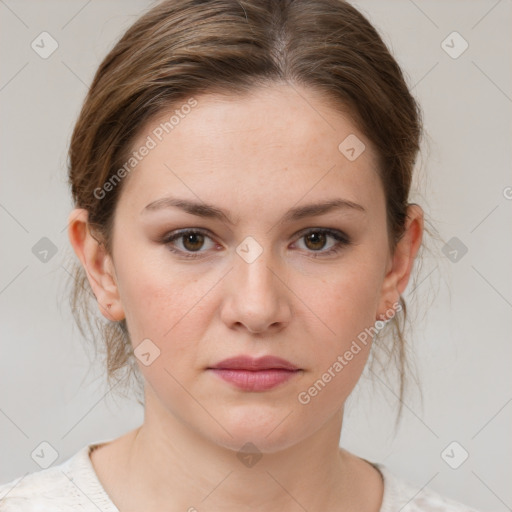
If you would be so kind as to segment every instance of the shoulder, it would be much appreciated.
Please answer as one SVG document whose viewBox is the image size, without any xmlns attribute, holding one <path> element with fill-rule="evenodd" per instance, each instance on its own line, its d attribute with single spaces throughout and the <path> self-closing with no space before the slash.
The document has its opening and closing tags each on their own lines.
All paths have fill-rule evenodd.
<svg viewBox="0 0 512 512">
<path fill-rule="evenodd" d="M 429 487 L 419 487 L 412 484 L 408 481 L 397 476 L 389 469 L 385 466 L 381 464 L 374 464 L 381 473 L 384 480 L 384 491 L 382 507 L 379 512 L 396 512 L 397 509 L 403 512 L 479 512 L 469 506 L 441 495 Z"/>
<path fill-rule="evenodd" d="M 0 485 L 0 512 L 29 512 L 42 510 L 46 507 L 50 507 L 54 510 L 62 510 L 54 506 L 70 506 L 76 501 L 77 495 L 77 490 L 73 486 L 65 470 L 69 464 L 67 460 L 65 463 L 49 468 L 24 475 L 9 482 Z"/>
<path fill-rule="evenodd" d="M 91 466 L 89 457 L 90 445 L 86 445 L 72 456 L 60 464 L 19 477 L 9 482 L 0 484 L 0 512 L 62 512 L 72 510 L 93 511 L 97 512 L 105 496 L 91 471 Z"/>
</svg>

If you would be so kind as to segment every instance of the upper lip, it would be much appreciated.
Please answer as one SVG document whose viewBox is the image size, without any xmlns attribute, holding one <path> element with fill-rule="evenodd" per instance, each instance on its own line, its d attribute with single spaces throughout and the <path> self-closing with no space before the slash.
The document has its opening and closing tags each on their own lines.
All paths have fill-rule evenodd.
<svg viewBox="0 0 512 512">
<path fill-rule="evenodd" d="M 216 369 L 228 369 L 249 370 L 253 371 L 273 369 L 298 370 L 298 368 L 290 362 L 281 358 L 269 355 L 257 358 L 254 358 L 250 356 L 242 355 L 226 359 L 209 368 Z"/>
</svg>

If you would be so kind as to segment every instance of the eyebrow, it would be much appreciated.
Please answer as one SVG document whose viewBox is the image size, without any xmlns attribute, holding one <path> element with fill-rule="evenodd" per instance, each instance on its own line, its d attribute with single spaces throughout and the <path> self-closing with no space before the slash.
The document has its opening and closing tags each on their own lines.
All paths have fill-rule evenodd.
<svg viewBox="0 0 512 512">
<path fill-rule="evenodd" d="M 181 209 L 190 214 L 201 217 L 221 220 L 231 225 L 237 224 L 232 219 L 227 211 L 213 205 L 172 197 L 165 197 L 156 200 L 148 204 L 141 212 L 142 213 L 175 207 Z M 296 221 L 304 218 L 322 215 L 334 210 L 339 210 L 358 211 L 366 214 L 366 209 L 360 204 L 344 199 L 335 198 L 322 202 L 291 208 L 283 217 L 281 223 Z"/>
</svg>

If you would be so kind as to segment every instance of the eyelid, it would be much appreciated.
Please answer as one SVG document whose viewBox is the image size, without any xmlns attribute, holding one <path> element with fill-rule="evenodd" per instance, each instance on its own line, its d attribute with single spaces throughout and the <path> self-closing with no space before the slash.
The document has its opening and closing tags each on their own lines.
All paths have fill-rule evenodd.
<svg viewBox="0 0 512 512">
<path fill-rule="evenodd" d="M 310 233 L 323 233 L 335 239 L 336 243 L 330 249 L 323 251 L 306 251 L 308 255 L 317 258 L 325 257 L 340 252 L 344 246 L 352 245 L 351 238 L 345 233 L 339 229 L 319 227 L 307 227 L 294 234 L 294 240 L 299 240 Z M 211 239 L 213 243 L 218 243 L 213 235 L 208 229 L 202 228 L 182 228 L 167 233 L 161 238 L 161 242 L 167 245 L 171 246 L 173 241 L 189 233 L 200 234 Z M 168 249 L 186 258 L 191 259 L 203 257 L 207 257 L 207 251 L 185 251 L 175 248 Z"/>
<path fill-rule="evenodd" d="M 161 237 L 161 243 L 168 244 L 175 240 L 179 239 L 180 237 L 184 236 L 189 233 L 200 234 L 211 239 L 213 242 L 217 243 L 214 236 L 209 230 L 202 228 L 182 228 L 184 229 L 173 230 L 175 231 L 168 232 Z M 203 251 L 197 251 L 200 252 L 205 252 Z"/>
<path fill-rule="evenodd" d="M 318 227 L 307 227 L 293 234 L 294 239 L 302 237 L 311 232 L 324 232 L 332 236 L 337 235 L 347 240 L 347 242 L 350 241 L 350 237 L 344 232 L 336 228 Z M 161 237 L 162 241 L 172 239 L 191 232 L 203 234 L 214 240 L 216 239 L 212 232 L 205 228 L 195 228 L 183 228 L 167 232 Z"/>
<path fill-rule="evenodd" d="M 294 237 L 299 238 L 308 234 L 312 232 L 322 232 L 327 234 L 336 238 L 337 237 L 344 238 L 347 242 L 350 241 L 350 237 L 346 233 L 339 229 L 324 227 L 308 227 L 310 228 L 305 228 L 296 233 L 295 233 Z"/>
<path fill-rule="evenodd" d="M 344 232 L 338 229 L 317 227 L 319 228 L 312 227 L 299 231 L 295 236 L 298 241 L 299 241 L 309 234 L 312 233 L 322 233 L 336 240 L 333 246 L 327 250 L 313 251 L 306 251 L 306 257 L 319 258 L 323 258 L 327 259 L 331 256 L 336 255 L 346 247 L 353 244 L 351 238 Z"/>
</svg>

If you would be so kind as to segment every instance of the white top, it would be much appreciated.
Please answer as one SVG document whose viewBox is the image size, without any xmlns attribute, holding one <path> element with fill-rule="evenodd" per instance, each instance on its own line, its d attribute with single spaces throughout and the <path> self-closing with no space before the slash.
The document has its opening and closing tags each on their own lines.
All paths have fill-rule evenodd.
<svg viewBox="0 0 512 512">
<path fill-rule="evenodd" d="M 91 451 L 105 442 L 97 442 L 86 445 L 71 457 L 58 465 L 34 472 L 0 485 L 0 512 L 67 512 L 71 511 L 92 512 L 119 512 L 100 482 L 96 474 L 89 455 Z M 383 501 L 379 512 L 477 512 L 476 510 L 442 496 L 428 488 L 421 489 L 397 477 L 385 465 L 369 462 L 382 473 L 384 484 Z"/>
</svg>

